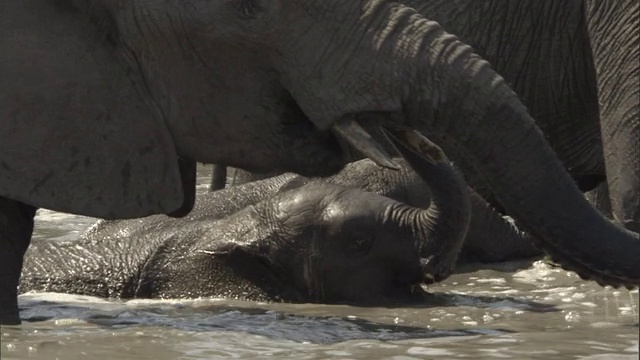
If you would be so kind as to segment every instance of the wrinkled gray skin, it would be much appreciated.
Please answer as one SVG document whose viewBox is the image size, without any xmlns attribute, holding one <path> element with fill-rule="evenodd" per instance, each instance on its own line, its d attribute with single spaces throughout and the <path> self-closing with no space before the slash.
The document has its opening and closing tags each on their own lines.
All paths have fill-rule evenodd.
<svg viewBox="0 0 640 360">
<path fill-rule="evenodd" d="M 0 78 L 5 79 L 0 91 L 0 196 L 11 199 L 8 208 L 27 207 L 27 211 L 12 211 L 3 215 L 14 225 L 35 207 L 109 218 L 137 217 L 155 213 L 183 215 L 189 210 L 193 161 L 224 164 L 257 172 L 292 171 L 307 175 L 326 175 L 337 172 L 347 160 L 330 129 L 355 144 L 354 136 L 343 131 L 351 121 L 389 125 L 400 123 L 451 139 L 483 176 L 499 202 L 560 264 L 602 284 L 636 286 L 640 283 L 638 235 L 623 231 L 598 213 L 581 194 L 555 153 L 511 87 L 471 48 L 410 8 L 389 0 L 249 0 L 203 1 L 12 0 L 0 2 Z M 20 271 L 20 259 L 30 238 L 30 224 L 24 225 L 14 237 L 1 228 L 0 241 L 5 252 L 0 253 L 0 323 L 18 322 L 15 291 Z M 568 43 L 579 42 L 582 23 L 565 14 L 584 11 L 581 1 L 534 1 L 558 9 L 528 12 L 536 19 L 552 14 L 565 20 L 561 30 L 519 22 L 517 26 L 528 28 L 532 39 L 549 39 L 560 32 Z M 577 111 L 591 108 L 589 100 L 558 88 L 553 99 L 560 104 L 577 103 Z M 486 11 L 469 14 L 468 24 L 485 26 L 502 22 L 484 22 Z M 595 70 L 575 65 L 575 73 Z M 583 46 L 566 46 L 581 53 Z M 551 80 L 539 76 L 543 87 Z M 187 163 L 180 172 L 179 158 Z"/>
<path fill-rule="evenodd" d="M 640 51 L 640 3 L 635 0 L 621 0 L 611 1 L 587 0 L 587 8 L 589 32 L 591 36 L 597 74 L 599 92 L 601 125 L 607 177 L 607 183 L 599 187 L 601 202 L 598 207 L 618 222 L 633 231 L 640 233 Z"/>
<path fill-rule="evenodd" d="M 582 191 L 592 190 L 606 177 L 600 132 L 596 74 L 589 35 L 585 17 L 585 3 L 581 0 L 558 1 L 554 0 L 502 0 L 480 1 L 466 0 L 451 2 L 444 0 L 401 0 L 437 21 L 448 31 L 459 36 L 462 41 L 471 45 L 477 53 L 491 63 L 493 68 L 505 78 L 522 100 L 562 162 Z M 484 178 L 482 169 L 477 169 L 478 163 L 457 148 L 456 140 L 448 137 L 434 139 L 463 171 L 465 178 L 471 186 L 498 208 L 504 208 L 490 185 L 490 180 Z M 521 165 L 529 168 L 535 164 L 525 160 Z M 420 129 L 427 133 L 429 129 Z"/>
<path fill-rule="evenodd" d="M 411 6 L 425 16 L 437 21 L 448 31 L 458 36 L 492 64 L 493 68 L 500 73 L 521 97 L 552 146 L 582 191 L 592 190 L 606 178 L 598 111 L 598 85 L 600 85 L 600 101 L 607 100 L 603 96 L 603 84 L 609 82 L 603 75 L 612 78 L 615 71 L 599 70 L 596 74 L 594 62 L 602 69 L 616 69 L 611 64 L 615 59 L 618 63 L 626 61 L 626 72 L 617 77 L 626 81 L 636 81 L 627 74 L 637 70 L 637 61 L 632 64 L 628 57 L 638 50 L 631 47 L 633 36 L 626 36 L 629 41 L 618 50 L 613 60 L 602 51 L 598 52 L 598 45 L 612 43 L 612 37 L 618 35 L 622 25 L 627 33 L 637 31 L 637 26 L 628 26 L 634 15 L 627 14 L 624 19 L 617 19 L 621 10 L 629 11 L 633 0 L 625 0 L 597 5 L 595 1 L 570 1 L 566 2 L 522 0 L 518 1 L 498 0 L 480 2 L 469 0 L 450 2 L 443 0 L 402 0 L 401 3 Z M 438 138 L 430 134 L 462 169 L 468 182 L 497 208 L 504 211 L 487 181 L 476 169 L 473 159 L 469 159 L 448 139 Z M 608 162 L 619 164 L 637 163 L 637 128 L 632 129 L 633 114 L 629 114 L 624 131 L 619 132 L 617 142 L 609 141 L 608 148 L 615 144 L 626 147 L 624 161 Z M 249 176 L 235 173 L 236 169 L 230 169 L 230 177 L 235 184 L 257 179 L 267 175 Z M 596 57 L 592 56 L 591 43 L 596 38 Z M 634 178 L 634 170 L 625 172 L 624 178 Z M 626 196 L 637 195 L 627 184 Z M 553 20 L 539 14 L 558 13 Z M 221 187 L 222 176 L 218 176 L 216 189 Z M 628 103 L 621 111 L 628 111 L 634 103 Z M 424 127 L 419 130 L 429 134 L 432 129 Z M 222 174 L 224 170 L 218 168 L 214 175 Z M 586 4 L 589 11 L 585 19 Z M 638 169 L 636 164 L 629 169 Z M 623 88 L 613 85 L 608 87 Z"/>
<path fill-rule="evenodd" d="M 445 157 L 434 158 L 434 164 L 427 164 L 419 157 L 409 154 L 419 164 L 423 179 L 422 190 L 433 193 L 433 201 L 423 202 L 417 207 L 369 192 L 288 174 L 262 181 L 202 195 L 188 216 L 178 219 L 157 215 L 142 219 L 105 221 L 98 222 L 76 241 L 66 243 L 43 241 L 36 243 L 26 252 L 20 291 L 41 290 L 120 298 L 170 298 L 225 297 L 258 301 L 345 303 L 380 305 L 415 299 L 414 285 L 442 280 L 452 272 L 470 219 L 469 199 L 463 179 Z M 335 178 L 347 178 L 377 166 L 366 160 L 349 166 Z M 406 165 L 402 171 L 394 171 L 392 177 L 401 183 L 408 179 L 410 170 Z M 397 192 L 396 184 L 374 183 L 381 191 Z M 425 200 L 424 196 L 412 199 L 415 204 Z M 274 192 L 278 193 L 261 201 L 256 200 Z"/>
<path fill-rule="evenodd" d="M 637 81 L 638 64 L 637 21 L 637 2 L 629 0 L 615 1 L 512 1 L 508 0 L 486 1 L 403 0 L 399 2 L 415 7 L 420 13 L 437 21 L 448 31 L 455 34 L 468 43 L 499 72 L 521 97 L 550 143 L 583 192 L 592 189 L 606 177 L 600 132 L 598 99 L 602 105 L 602 127 L 606 126 L 612 108 L 618 111 L 617 121 L 624 130 L 615 132 L 616 140 L 605 130 L 605 150 L 617 146 L 621 151 L 607 151 L 609 159 L 616 153 L 619 159 L 607 161 L 608 173 L 614 166 L 619 175 L 609 175 L 609 182 L 617 178 L 620 187 L 618 198 L 626 198 L 627 214 L 634 212 L 640 192 L 638 188 L 639 139 Z M 464 155 L 449 138 L 443 139 L 434 138 L 462 169 L 468 182 L 496 207 L 503 211 L 503 207 L 496 199 L 490 184 L 476 168 L 475 160 Z M 230 185 L 275 175 L 271 173 L 253 176 L 241 170 L 229 169 Z M 222 186 L 227 171 L 218 165 L 213 172 L 218 181 L 214 188 Z M 618 222 L 635 231 L 629 215 L 614 217 Z M 620 47 L 611 52 L 607 44 L 619 44 L 614 40 L 616 36 L 623 36 Z M 624 65 L 622 73 L 616 73 L 617 65 Z M 523 161 L 529 168 L 532 162 Z M 430 128 L 420 128 L 426 133 Z"/>
<path fill-rule="evenodd" d="M 640 4 L 635 0 L 591 0 L 567 2 L 535 1 L 459 1 L 455 3 L 456 8 L 439 0 L 403 0 L 440 23 L 446 30 L 457 35 L 494 66 L 521 97 L 581 190 L 587 191 L 593 188 L 606 177 L 607 181 L 598 187 L 604 200 L 599 208 L 605 212 L 609 209 L 612 218 L 630 230 L 640 233 L 640 87 L 637 80 L 640 74 Z M 445 141 L 437 141 L 464 171 L 467 181 L 496 207 L 501 208 L 487 182 L 472 170 L 474 166 Z M 538 37 L 526 24 L 537 24 L 549 32 L 550 38 Z M 476 21 L 486 22 L 487 18 L 491 19 L 490 24 L 480 25 Z M 596 70 L 594 83 L 592 67 Z M 537 14 L 556 14 L 551 17 Z M 600 122 L 596 116 L 599 108 Z M 489 15 L 481 20 L 483 14 Z"/>
<path fill-rule="evenodd" d="M 521 231 L 513 224 L 506 220 L 474 190 L 468 187 L 471 204 L 471 219 L 468 231 L 458 259 L 460 263 L 476 262 L 487 263 L 529 258 L 542 253 L 535 247 L 529 235 Z M 294 184 L 303 184 L 310 181 L 323 181 L 330 183 L 377 193 L 414 206 L 430 202 L 430 193 L 421 180 L 407 165 L 402 159 L 396 158 L 395 160 L 400 166 L 400 172 L 378 166 L 370 160 L 360 160 L 347 165 L 341 172 L 333 176 L 315 179 L 297 176 Z M 278 181 L 279 174 L 257 174 L 238 169 L 215 165 L 210 190 L 215 191 L 256 181 Z M 269 196 L 273 196 L 273 192 L 265 191 L 260 198 L 254 198 L 257 201 Z M 274 191 L 280 190 L 274 187 Z"/>
</svg>

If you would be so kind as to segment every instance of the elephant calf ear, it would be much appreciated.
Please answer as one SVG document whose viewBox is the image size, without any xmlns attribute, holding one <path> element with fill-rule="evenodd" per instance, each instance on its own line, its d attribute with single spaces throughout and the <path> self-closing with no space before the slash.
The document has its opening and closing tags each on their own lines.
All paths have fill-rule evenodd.
<svg viewBox="0 0 640 360">
<path fill-rule="evenodd" d="M 168 213 L 183 205 L 183 191 L 174 144 L 158 110 L 132 85 L 141 82 L 135 79 L 137 72 L 121 59 L 116 51 L 91 32 L 93 28 L 77 18 L 77 14 L 59 9 L 50 9 L 53 1 L 31 6 L 31 2 L 11 1 L 0 4 L 0 13 L 9 13 L 0 20 L 1 48 L 0 54 L 0 195 L 32 205 L 49 209 L 104 218 L 126 218 L 144 216 L 155 213 Z"/>
</svg>

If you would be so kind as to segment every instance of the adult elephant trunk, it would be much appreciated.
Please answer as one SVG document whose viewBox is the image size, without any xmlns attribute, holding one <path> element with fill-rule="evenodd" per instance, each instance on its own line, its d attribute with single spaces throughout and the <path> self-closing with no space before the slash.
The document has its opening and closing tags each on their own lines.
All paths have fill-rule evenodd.
<svg viewBox="0 0 640 360">
<path fill-rule="evenodd" d="M 468 46 L 446 32 L 436 23 L 423 18 L 412 9 L 397 3 L 380 0 L 358 1 L 330 1 L 289 0 L 279 3 L 279 13 L 285 15 L 275 20 L 281 30 L 269 34 L 275 48 L 272 60 L 281 73 L 282 83 L 291 93 L 307 116 L 320 128 L 328 129 L 344 122 L 350 115 L 373 112 L 400 115 L 406 125 L 416 128 L 428 128 L 436 135 L 451 138 L 486 177 L 501 203 L 523 229 L 534 235 L 537 242 L 554 260 L 583 277 L 605 285 L 634 287 L 640 285 L 640 273 L 637 262 L 640 257 L 640 242 L 637 235 L 616 226 L 604 218 L 585 200 L 519 99 L 500 76 Z"/>
<path fill-rule="evenodd" d="M 462 252 L 459 257 L 459 263 L 468 263 L 473 262 L 490 263 L 529 258 L 540 255 L 541 251 L 534 246 L 531 236 L 498 214 L 495 210 L 486 200 L 469 187 L 472 216 Z"/>
<path fill-rule="evenodd" d="M 396 202 L 388 212 L 392 220 L 399 219 L 404 222 L 410 233 L 409 237 L 417 239 L 420 243 L 420 250 L 422 271 L 425 275 L 425 283 L 431 283 L 441 281 L 448 277 L 453 271 L 468 231 L 471 218 L 471 206 L 468 188 L 462 177 L 439 147 L 416 131 L 412 131 L 404 129 L 385 129 L 385 134 L 414 171 L 418 174 L 427 186 L 431 197 L 429 205 L 426 209 L 413 207 L 401 202 Z"/>
</svg>

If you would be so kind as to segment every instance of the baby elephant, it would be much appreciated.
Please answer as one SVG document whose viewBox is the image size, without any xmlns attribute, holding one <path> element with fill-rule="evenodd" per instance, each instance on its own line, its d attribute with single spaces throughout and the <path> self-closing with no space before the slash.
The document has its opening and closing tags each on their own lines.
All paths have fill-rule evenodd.
<svg viewBox="0 0 640 360">
<path fill-rule="evenodd" d="M 47 241 L 36 243 L 27 251 L 20 287 L 21 292 L 32 290 L 64 292 L 116 298 L 175 298 L 220 297 L 260 301 L 343 303 L 377 305 L 411 301 L 421 297 L 416 284 L 441 280 L 451 273 L 466 234 L 470 217 L 470 202 L 465 183 L 439 148 L 417 133 L 391 131 L 388 135 L 408 163 L 422 178 L 432 194 L 429 206 L 415 207 L 374 193 L 319 181 L 312 181 L 300 186 L 291 183 L 297 177 L 288 175 L 234 187 L 199 197 L 194 210 L 186 217 L 178 219 L 157 215 L 142 219 L 103 221 L 93 226 L 77 241 L 62 243 Z M 229 209 L 257 193 L 264 184 L 283 189 L 274 195 L 229 215 Z"/>
</svg>

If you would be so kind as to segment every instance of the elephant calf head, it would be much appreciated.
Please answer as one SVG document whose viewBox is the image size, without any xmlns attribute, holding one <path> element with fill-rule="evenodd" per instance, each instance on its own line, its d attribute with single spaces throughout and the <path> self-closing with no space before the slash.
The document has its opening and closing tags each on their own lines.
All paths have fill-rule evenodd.
<svg viewBox="0 0 640 360">
<path fill-rule="evenodd" d="M 471 214 L 469 195 L 463 180 L 438 146 L 414 131 L 395 129 L 386 131 L 387 136 L 422 179 L 432 195 L 431 201 L 422 207 L 416 207 L 373 193 L 319 181 L 315 181 L 280 193 L 243 211 L 252 215 L 251 241 L 221 244 L 227 250 L 219 251 L 220 243 L 211 242 L 212 236 L 203 237 L 200 253 L 225 253 L 244 254 L 245 260 L 236 260 L 237 264 L 260 263 L 263 268 L 261 275 L 291 287 L 285 291 L 279 288 L 279 297 L 291 301 L 310 301 L 328 303 L 376 304 L 407 300 L 417 294 L 414 290 L 417 284 L 443 280 L 451 274 L 468 228 Z M 247 216 L 242 213 L 233 216 Z"/>
</svg>

